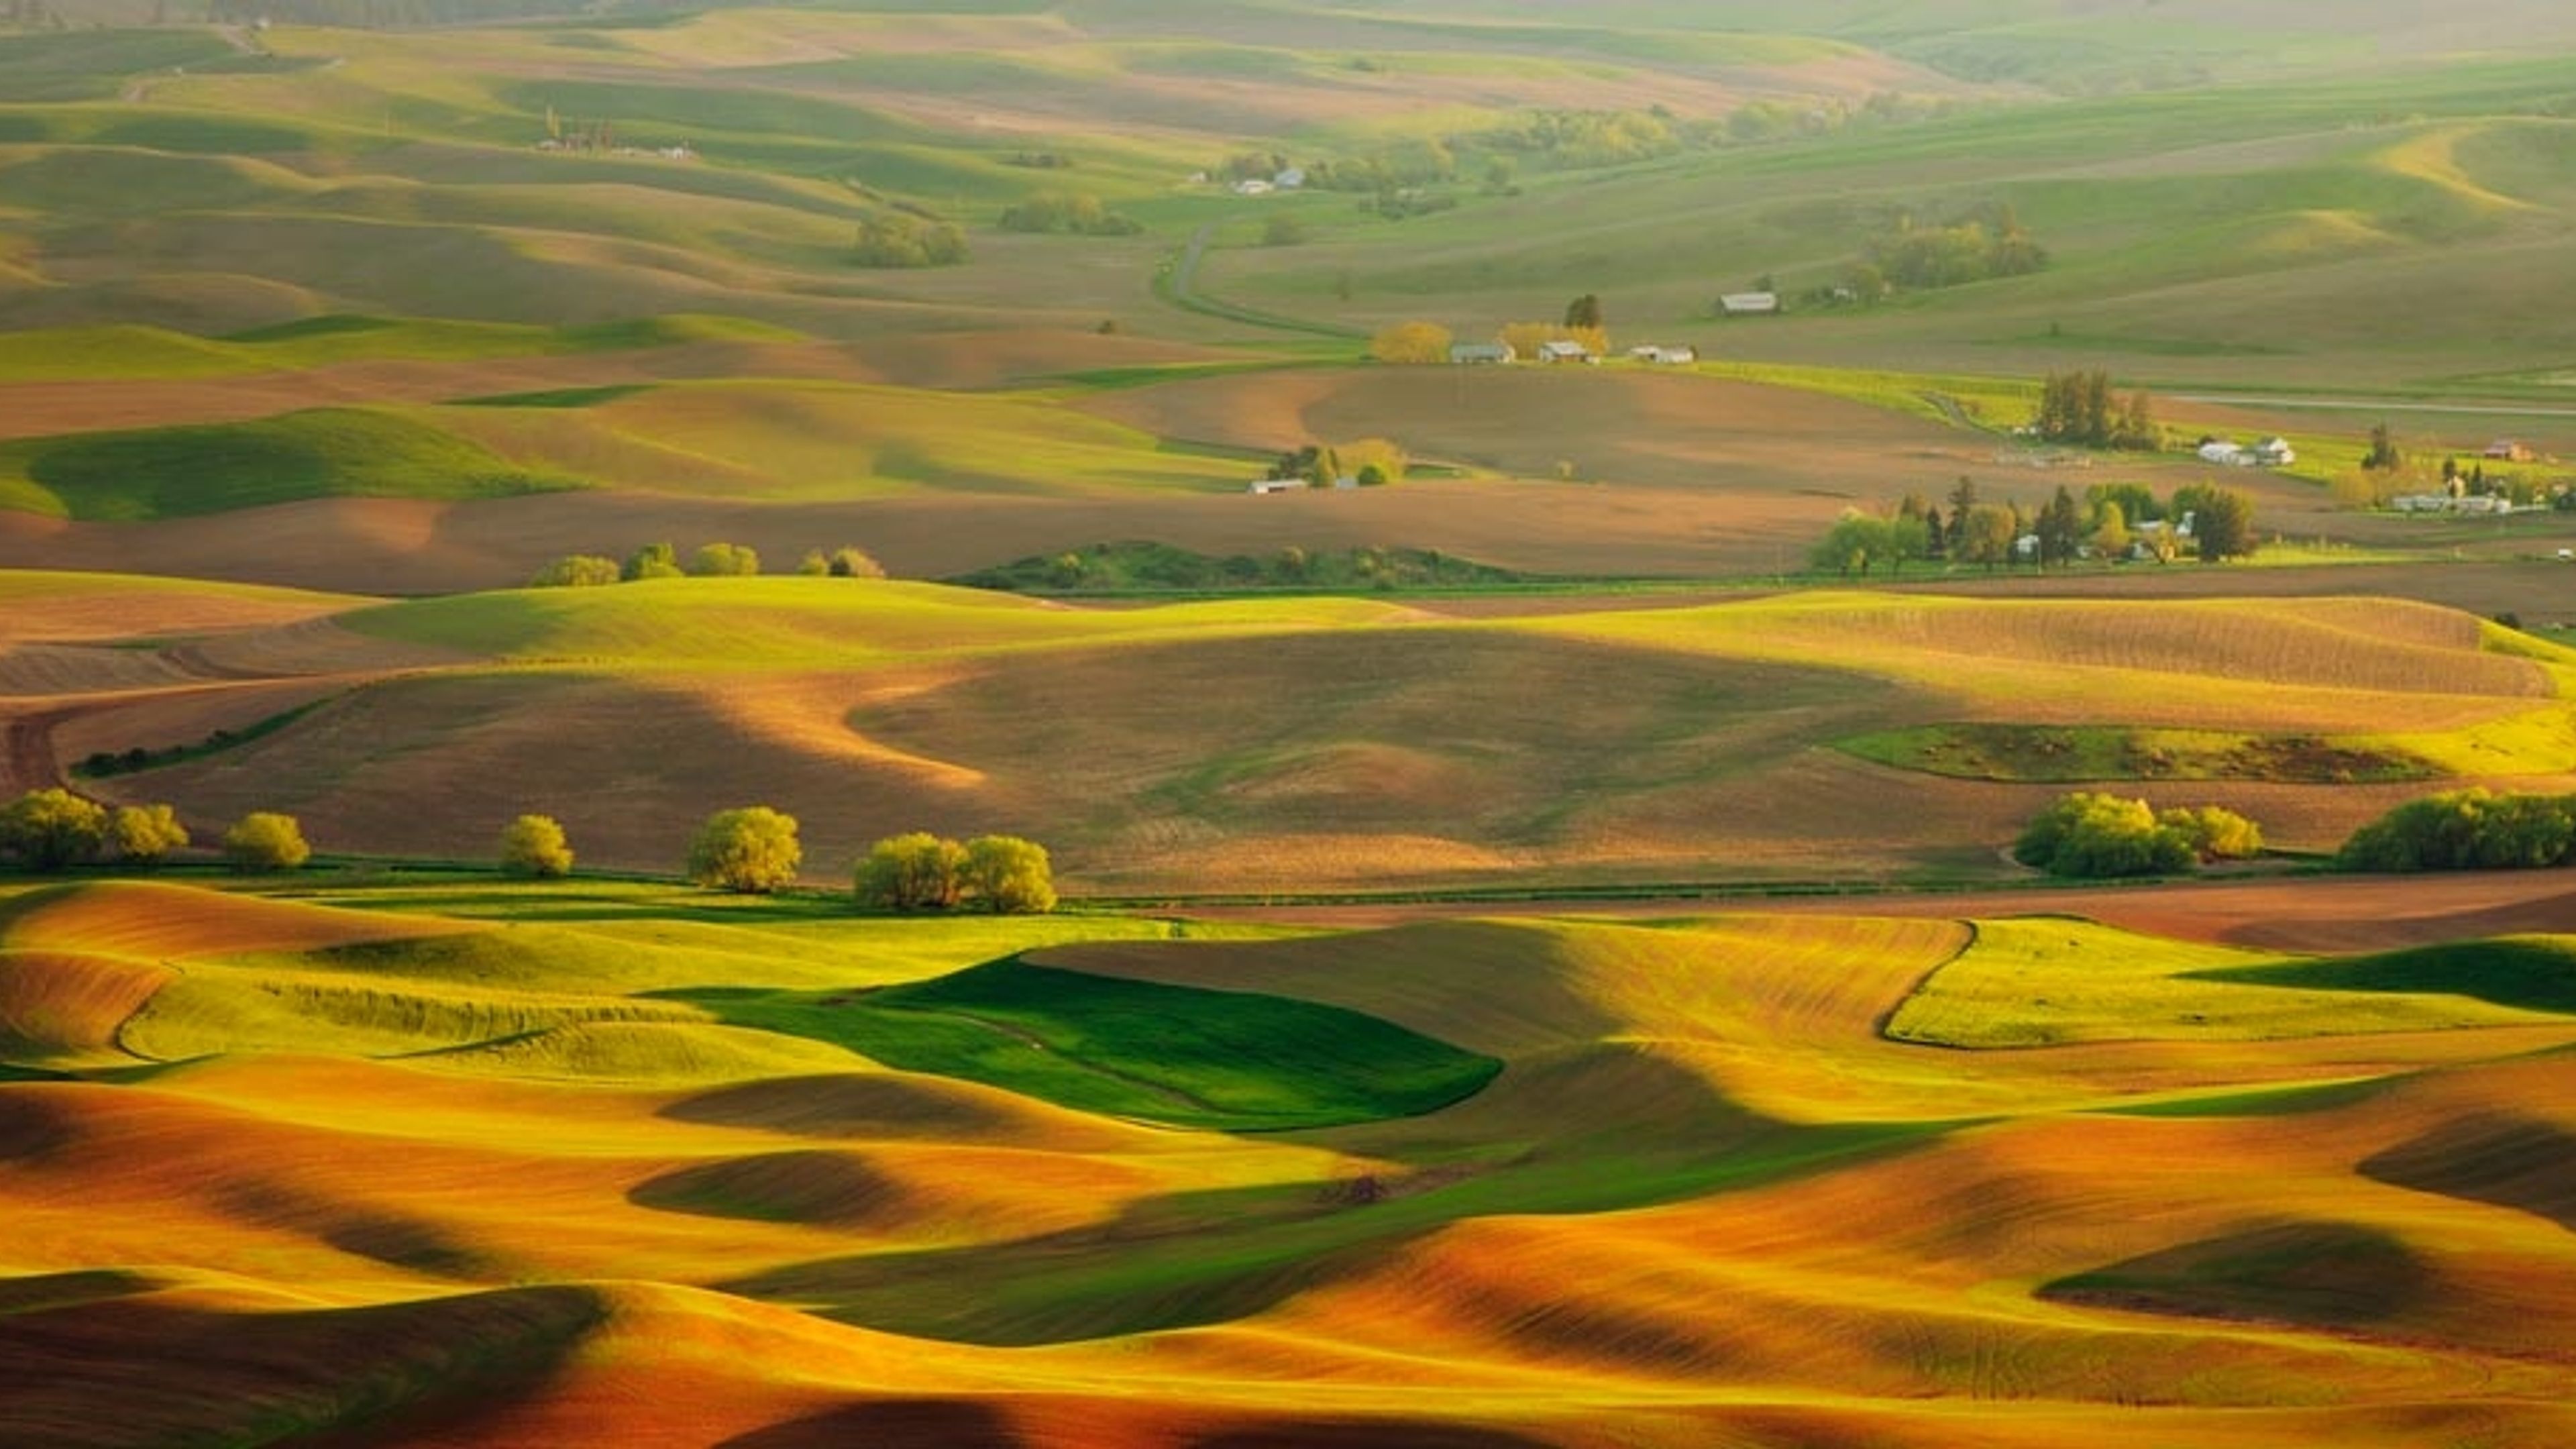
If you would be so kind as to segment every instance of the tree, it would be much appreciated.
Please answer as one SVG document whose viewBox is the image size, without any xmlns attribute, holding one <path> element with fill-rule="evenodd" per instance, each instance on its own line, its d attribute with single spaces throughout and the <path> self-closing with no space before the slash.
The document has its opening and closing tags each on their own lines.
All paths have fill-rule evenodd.
<svg viewBox="0 0 2576 1449">
<path fill-rule="evenodd" d="M 1453 337 L 1449 329 L 1432 322 L 1415 320 L 1397 323 L 1382 329 L 1371 339 L 1370 356 L 1379 362 L 1394 364 L 1426 364 L 1447 362 Z"/>
<path fill-rule="evenodd" d="M 510 876 L 535 879 L 553 879 L 570 875 L 575 858 L 561 824 L 552 817 L 540 814 L 522 814 L 503 829 L 500 838 L 500 861 L 503 872 Z"/>
<path fill-rule="evenodd" d="M 2242 490 L 2215 484 L 2193 484 L 2177 490 L 2172 511 L 2189 519 L 2200 561 L 2212 563 L 2252 555 L 2258 543 L 2253 530 L 2253 499 Z"/>
<path fill-rule="evenodd" d="M 621 567 L 620 576 L 623 581 L 633 581 L 681 577 L 683 572 L 678 563 L 674 545 L 668 542 L 658 542 L 642 546 L 628 556 Z"/>
<path fill-rule="evenodd" d="M 271 812 L 251 812 L 226 831 L 221 845 L 227 861 L 235 871 L 246 873 L 299 869 L 312 855 L 295 816 Z"/>
<path fill-rule="evenodd" d="M 1303 219 L 1293 213 L 1277 211 L 1266 220 L 1263 233 L 1263 245 L 1273 247 L 1300 245 L 1308 239 L 1308 229 Z"/>
<path fill-rule="evenodd" d="M 175 850 L 188 846 L 191 837 L 168 804 L 121 806 L 114 812 L 106 834 L 120 861 L 142 867 L 157 865 Z"/>
<path fill-rule="evenodd" d="M 828 576 L 839 578 L 880 579 L 886 577 L 884 568 L 874 557 L 855 545 L 844 545 L 832 550 L 827 557 Z"/>
<path fill-rule="evenodd" d="M 2103 500 L 2095 506 L 2093 522 L 2088 541 L 2099 556 L 2116 560 L 2128 555 L 2132 540 L 2123 511 L 2117 501 Z"/>
<path fill-rule="evenodd" d="M 1890 573 L 1898 572 L 1905 560 L 1921 558 L 1928 552 L 1928 529 L 1921 517 L 1876 517 L 1854 509 L 1847 509 L 1822 539 L 1810 550 L 1809 563 L 1817 569 L 1832 569 L 1846 577 L 1856 572 L 1865 579 L 1874 567 L 1884 564 Z"/>
<path fill-rule="evenodd" d="M 767 894 L 793 883 L 802 860 L 796 819 L 767 806 L 753 806 L 716 812 L 705 821 L 691 846 L 687 861 L 687 875 L 698 885 L 747 894 Z"/>
<path fill-rule="evenodd" d="M 1564 316 L 1564 327 L 1576 330 L 1601 330 L 1605 328 L 1600 300 L 1596 294 L 1587 293 L 1574 298 L 1567 306 Z"/>
<path fill-rule="evenodd" d="M 1959 529 L 1960 541 L 1951 551 L 1954 562 L 1980 563 L 1989 569 L 2012 562 L 2016 542 L 2020 534 L 2019 521 L 2013 509 L 2006 505 L 1979 503 L 1969 508 L 1964 515 L 1953 514 L 1953 525 Z"/>
<path fill-rule="evenodd" d="M 17 859 L 29 869 L 42 872 L 58 871 L 94 857 L 107 837 L 108 817 L 105 808 L 59 787 L 26 792 L 0 811 L 0 850 Z"/>
<path fill-rule="evenodd" d="M 699 547 L 693 555 L 687 571 L 690 575 L 700 577 L 745 576 L 757 575 L 761 569 L 758 554 L 751 547 L 724 542 L 712 542 Z"/>
<path fill-rule="evenodd" d="M 969 841 L 964 848 L 963 878 L 969 895 L 984 911 L 1000 914 L 1041 914 L 1052 910 L 1056 902 L 1048 852 L 1036 843 L 1014 836 L 988 835 Z"/>
<path fill-rule="evenodd" d="M 1950 508 L 1948 531 L 1946 542 L 1948 553 L 1954 558 L 1960 557 L 1963 551 L 1969 511 L 1978 503 L 1978 491 L 1973 479 L 1961 474 L 1947 498 Z"/>
<path fill-rule="evenodd" d="M 583 587 L 613 584 L 621 580 L 622 572 L 618 561 L 602 555 L 571 554 L 552 560 L 530 580 L 530 587 Z"/>
<path fill-rule="evenodd" d="M 906 912 L 953 907 L 961 897 L 968 863 L 968 850 L 956 842 L 919 831 L 875 841 L 854 870 L 854 894 L 862 909 Z"/>
<path fill-rule="evenodd" d="M 2394 471 L 2402 466 L 2403 460 L 2401 453 L 2394 444 L 2389 426 L 2384 421 L 2373 425 L 2370 436 L 2370 447 L 2361 464 L 2364 469 L 2379 471 Z"/>
<path fill-rule="evenodd" d="M 2074 561 L 2084 536 L 2083 516 L 2068 489 L 2061 485 L 2036 519 L 2033 531 L 2038 539 L 2038 563 L 2043 567 L 2053 564 L 2063 565 Z"/>
</svg>

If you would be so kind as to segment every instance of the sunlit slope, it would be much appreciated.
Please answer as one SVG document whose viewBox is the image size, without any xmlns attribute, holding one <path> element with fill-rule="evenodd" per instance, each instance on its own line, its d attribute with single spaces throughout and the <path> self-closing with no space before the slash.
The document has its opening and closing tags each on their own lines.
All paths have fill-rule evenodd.
<svg viewBox="0 0 2576 1449">
<path fill-rule="evenodd" d="M 659 888 L 434 887 L 334 894 L 463 918 L 324 909 L 171 887 L 94 885 L 12 898 L 6 949 L 174 960 L 186 988 L 268 1000 L 263 1018 L 189 1009 L 192 1063 L 86 1081 L 0 1085 L 0 1197 L 10 1217 L 0 1359 L 48 1369 L 0 1405 L 9 1432 L 101 1446 L 322 1429 L 429 1444 L 970 1442 L 1068 1446 L 1156 1434 L 1180 1443 L 1885 1444 L 2416 1444 L 2427 1426 L 2480 1426 L 2496 1444 L 2542 1446 L 2563 1431 L 2576 1313 L 2566 1282 L 2569 1016 L 2527 1008 L 2518 1026 L 2388 1031 L 2314 1013 L 2265 1044 L 2179 1027 L 2157 1039 L 1962 1053 L 1887 1040 L 1888 1013 L 2007 934 L 2068 926 L 1945 922 L 1739 915 L 1657 924 L 1457 922 L 1299 939 L 1177 939 L 1156 921 L 887 921 L 704 905 Z M 1045 973 L 1352 1011 L 1502 1059 L 1486 1090 L 1428 1115 L 1279 1136 L 1153 1128 L 1046 1104 L 996 1082 L 709 1047 L 762 1036 L 791 1054 L 820 1044 L 708 1019 L 704 991 L 797 992 L 818 1013 L 882 987 L 893 1010 L 990 1010 L 998 999 L 957 968 L 1035 946 Z M 2283 989 L 2150 939 L 2102 937 L 2092 965 L 2162 948 L 2196 968 L 2162 980 L 2216 1020 Z M 2314 994 L 2443 991 L 2442 963 L 2290 962 Z M 655 1055 L 511 1054 L 640 1011 L 666 1039 Z M 417 1051 L 419 1036 L 451 1030 L 497 1049 Z M 524 1021 L 535 1003 L 587 1020 Z"/>
<path fill-rule="evenodd" d="M 767 577 L 498 592 L 401 603 L 168 645 L 139 602 L 129 623 L 153 648 L 31 647 L 0 663 L 51 710 L 42 728 L 61 762 L 190 744 L 308 703 L 271 731 L 96 784 L 114 799 L 172 799 L 209 827 L 268 807 L 298 813 L 322 848 L 470 860 L 517 813 L 555 813 L 592 863 L 671 869 L 700 818 L 732 804 L 771 803 L 801 818 L 813 876 L 834 879 L 870 841 L 912 828 L 1043 837 L 1068 875 L 1095 888 L 1304 890 L 1482 879 L 1535 869 L 1582 882 L 1752 876 L 1935 869 L 1987 875 L 2026 817 L 2070 781 L 2141 790 L 2162 803 L 2217 801 L 2254 815 L 2277 843 L 2325 848 L 2396 800 L 2448 778 L 2533 788 L 2576 771 L 2576 730 L 2559 695 L 2566 655 L 2451 610 L 2370 600 L 2037 603 L 1881 594 L 1812 594 L 1713 606 L 1566 611 L 1544 602 L 1462 618 L 1376 600 L 1308 597 L 1097 609 L 912 583 Z M 2152 739 L 2156 730 L 2200 731 L 2246 752 L 2231 769 L 2168 778 L 2110 751 L 2099 773 L 1979 771 L 1946 763 L 1943 733 L 2005 727 Z M 2404 769 L 2336 777 L 2310 757 L 2404 761 Z"/>
</svg>

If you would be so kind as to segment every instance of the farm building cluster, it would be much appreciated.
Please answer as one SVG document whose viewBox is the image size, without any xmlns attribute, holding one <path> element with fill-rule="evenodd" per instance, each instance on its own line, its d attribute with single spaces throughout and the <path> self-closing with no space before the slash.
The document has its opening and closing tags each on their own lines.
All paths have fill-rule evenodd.
<svg viewBox="0 0 2576 1449">
<path fill-rule="evenodd" d="M 1454 342 L 1449 349 L 1449 361 L 1458 365 L 1505 365 L 1521 361 L 1519 351 L 1508 342 Z M 1540 343 L 1532 359 L 1543 364 L 1598 364 L 1604 357 L 1578 339 L 1556 339 Z M 1686 365 L 1699 361 L 1696 347 L 1643 344 L 1628 348 L 1625 355 L 1631 360 L 1654 365 Z"/>
</svg>

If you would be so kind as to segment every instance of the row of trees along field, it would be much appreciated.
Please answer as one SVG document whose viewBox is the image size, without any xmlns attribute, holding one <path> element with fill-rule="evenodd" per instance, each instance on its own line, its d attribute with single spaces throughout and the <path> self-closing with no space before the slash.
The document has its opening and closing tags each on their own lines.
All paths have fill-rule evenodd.
<svg viewBox="0 0 2576 1449">
<path fill-rule="evenodd" d="M 2039 568 L 2068 566 L 2081 558 L 2174 560 L 2187 545 L 2203 563 L 2250 555 L 2256 548 L 2253 498 L 2242 490 L 2211 483 L 2188 483 L 2161 503 L 2143 483 L 2094 484 L 2080 500 L 2063 484 L 2039 510 L 2026 510 L 2018 500 L 1987 502 L 1972 479 L 1961 477 L 1947 497 L 1948 514 L 1919 492 L 1876 514 L 1849 508 L 1810 549 L 1809 565 L 1816 570 L 1864 578 L 1880 568 L 1893 575 L 1910 562 L 1928 561 L 1996 567 L 2020 563 Z"/>
<path fill-rule="evenodd" d="M 1045 913 L 1056 905 L 1049 854 L 1041 845 L 1012 835 L 986 835 L 961 843 L 922 831 L 877 840 L 854 867 L 853 894 L 863 909 L 900 912 L 968 908 L 1003 914 Z M 742 893 L 764 894 L 788 887 L 796 878 L 803 859 L 796 819 L 769 806 L 753 806 L 717 812 L 705 821 L 689 849 L 688 876 L 702 886 Z"/>
<path fill-rule="evenodd" d="M 673 543 L 659 542 L 643 545 L 621 561 L 605 555 L 567 554 L 548 563 L 530 580 L 530 587 L 587 587 L 662 578 L 752 576 L 761 573 L 761 557 L 749 546 L 720 541 L 700 545 L 683 564 Z M 806 553 L 795 572 L 801 576 L 883 578 L 884 570 L 875 559 L 857 546 L 845 545 L 831 550 L 813 549 Z"/>
<path fill-rule="evenodd" d="M 90 863 L 110 863 L 149 870 L 192 843 L 190 834 L 168 804 L 126 805 L 112 809 L 58 787 L 25 793 L 0 810 L 0 853 L 28 871 L 51 873 Z M 295 817 L 271 812 L 250 812 L 228 829 L 220 841 L 224 859 L 239 871 L 293 870 L 304 864 L 312 854 Z"/>
<path fill-rule="evenodd" d="M 2393 873 L 2482 869 L 2533 869 L 2576 866 L 2576 794 L 2499 793 L 2472 787 L 2409 800 L 2352 832 L 2333 857 L 2338 870 Z M 2054 875 L 2085 878 L 2171 874 L 2213 861 L 2251 858 L 2265 848 L 2260 827 L 2242 815 L 2214 806 L 2154 809 L 2145 801 L 2090 791 L 2064 795 L 2029 823 L 2012 848 L 2015 860 Z"/>
</svg>

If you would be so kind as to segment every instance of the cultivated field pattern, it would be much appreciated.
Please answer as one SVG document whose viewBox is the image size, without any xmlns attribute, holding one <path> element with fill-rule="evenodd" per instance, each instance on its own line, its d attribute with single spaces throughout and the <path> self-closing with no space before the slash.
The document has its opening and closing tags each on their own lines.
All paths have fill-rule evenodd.
<svg viewBox="0 0 2576 1449">
<path fill-rule="evenodd" d="M 2576 773 L 2576 149 L 2576 12 L 2556 0 L 1801 0 L 822 0 L 17 0 L 0 11 L 0 1449 L 280 1446 L 1063 1449 L 2555 1449 L 2576 1441 L 2576 887 L 2565 868 L 2364 876 L 2338 847 L 2395 808 L 2446 791 L 2531 833 L 2474 863 L 2563 861 Z M 2140 884 L 2043 880 L 2016 839 L 2070 790 L 2259 823 L 2261 849 Z M 906 832 L 1044 844 L 1055 911 L 873 910 L 853 866 Z M 740 892 L 684 879 L 704 821 L 758 803 L 797 818 L 802 866 Z M 40 810 L 164 806 L 194 842 L 163 860 L 43 835 Z M 569 879 L 496 870 L 503 827 L 540 813 L 570 839 Z M 219 842 L 261 812 L 291 815 L 317 854 L 275 870 Z"/>
</svg>

